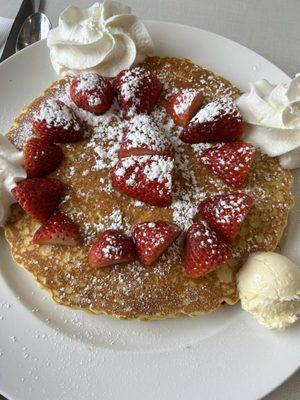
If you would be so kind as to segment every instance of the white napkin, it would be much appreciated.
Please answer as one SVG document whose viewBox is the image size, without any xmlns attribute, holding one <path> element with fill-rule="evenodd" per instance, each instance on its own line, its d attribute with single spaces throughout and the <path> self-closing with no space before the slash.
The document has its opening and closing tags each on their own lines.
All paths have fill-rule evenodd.
<svg viewBox="0 0 300 400">
<path fill-rule="evenodd" d="M 0 17 L 0 57 L 2 53 L 5 45 L 6 40 L 9 34 L 11 27 L 13 23 L 13 19 L 6 18 L 4 17 Z"/>
</svg>

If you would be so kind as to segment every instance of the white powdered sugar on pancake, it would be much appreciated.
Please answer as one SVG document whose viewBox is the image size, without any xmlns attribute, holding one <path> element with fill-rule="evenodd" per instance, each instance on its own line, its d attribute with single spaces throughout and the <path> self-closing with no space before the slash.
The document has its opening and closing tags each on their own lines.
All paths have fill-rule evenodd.
<svg viewBox="0 0 300 400">
<path fill-rule="evenodd" d="M 128 130 L 129 146 L 131 148 L 145 145 L 151 149 L 158 151 L 164 151 L 166 147 L 171 145 L 175 151 L 175 162 L 157 155 L 151 157 L 151 166 L 147 166 L 144 171 L 145 178 L 149 181 L 165 182 L 169 192 L 172 186 L 171 170 L 178 171 L 184 180 L 184 187 L 175 184 L 172 190 L 172 201 L 170 208 L 173 221 L 185 231 L 192 224 L 197 213 L 199 202 L 205 198 L 207 194 L 198 184 L 190 164 L 189 156 L 186 151 L 186 145 L 178 138 L 182 128 L 175 125 L 172 119 L 168 114 L 165 107 L 158 105 L 150 115 L 137 115 L 133 114 L 131 120 L 123 120 L 118 103 L 115 99 L 110 109 L 104 115 L 96 115 L 80 108 L 73 102 L 70 96 L 70 84 L 72 77 L 68 76 L 62 87 L 58 85 L 53 97 L 61 101 L 71 108 L 78 117 L 87 125 L 89 132 L 86 148 L 93 151 L 94 159 L 92 166 L 87 170 L 83 171 L 82 175 L 88 177 L 90 173 L 99 172 L 104 174 L 99 180 L 99 191 L 111 196 L 121 196 L 113 187 L 110 176 L 110 170 L 116 166 L 119 160 L 118 153 L 121 147 L 124 131 Z M 102 216 L 101 221 L 95 225 L 85 222 L 83 217 L 79 219 L 83 224 L 88 243 L 102 230 L 114 228 L 129 232 L 131 228 L 125 220 L 116 216 L 122 214 L 120 209 L 110 215 Z M 129 79 L 125 73 L 123 92 L 126 99 L 130 99 L 138 89 L 137 80 Z M 92 79 L 93 74 L 87 74 L 88 79 L 82 84 L 81 89 L 86 90 L 93 88 L 97 80 Z M 198 155 L 204 150 L 213 146 L 212 144 L 201 144 L 190 145 Z M 164 81 L 164 75 L 159 75 L 169 94 L 178 92 L 177 88 Z M 126 166 L 131 165 L 135 157 L 143 157 L 140 161 L 150 160 L 150 156 L 127 156 Z M 132 198 L 131 205 L 138 208 L 145 206 L 144 202 Z M 75 163 L 75 169 L 69 169 L 69 179 L 75 177 L 77 168 Z M 134 174 L 128 179 L 128 183 L 134 184 Z M 118 169 L 117 174 L 123 173 L 122 169 Z M 79 196 L 85 197 L 85 193 L 78 193 Z M 194 92 L 199 92 L 200 88 L 196 88 Z M 193 89 L 187 92 L 193 93 Z"/>
</svg>

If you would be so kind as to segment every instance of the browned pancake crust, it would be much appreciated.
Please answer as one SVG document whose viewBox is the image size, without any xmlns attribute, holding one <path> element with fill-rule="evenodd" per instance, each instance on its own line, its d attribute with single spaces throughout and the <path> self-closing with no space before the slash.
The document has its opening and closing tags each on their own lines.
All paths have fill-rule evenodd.
<svg viewBox="0 0 300 400">
<path fill-rule="evenodd" d="M 197 315 L 213 311 L 224 301 L 233 305 L 238 299 L 235 277 L 238 266 L 249 253 L 258 250 L 273 250 L 277 245 L 287 221 L 288 213 L 293 204 L 291 192 L 292 176 L 290 172 L 281 168 L 277 159 L 258 153 L 252 166 L 247 186 L 241 190 L 253 196 L 254 204 L 234 244 L 235 261 L 201 278 L 191 279 L 185 276 L 182 265 L 180 237 L 153 267 L 144 267 L 138 262 L 127 265 L 103 268 L 96 270 L 89 270 L 87 256 L 90 245 L 101 229 L 110 227 L 111 221 L 126 229 L 141 221 L 162 219 L 173 220 L 174 216 L 172 207 L 159 208 L 141 204 L 111 189 L 108 168 L 94 168 L 100 158 L 95 155 L 95 149 L 98 145 L 108 149 L 112 142 L 105 137 L 109 129 L 117 129 L 118 120 L 112 118 L 100 135 L 95 134 L 91 126 L 86 126 L 92 136 L 78 143 L 62 145 L 65 158 L 60 168 L 52 175 L 62 180 L 66 185 L 65 197 L 59 209 L 78 223 L 85 238 L 84 244 L 78 247 L 42 246 L 34 245 L 31 240 L 38 226 L 15 205 L 12 218 L 5 230 L 15 261 L 32 273 L 38 282 L 51 291 L 54 301 L 71 307 L 88 309 L 92 311 L 129 319 L 137 318 L 144 319 L 165 318 L 182 314 Z M 158 75 L 165 84 L 164 96 L 168 96 L 173 88 L 203 87 L 206 101 L 222 95 L 236 96 L 240 92 L 223 78 L 186 60 L 170 58 L 149 57 L 143 65 Z M 181 144 L 181 148 L 188 156 L 188 169 L 194 173 L 198 186 L 205 195 L 234 191 L 218 179 L 201 164 L 198 157 L 200 149 L 196 146 Z M 21 149 L 25 139 L 32 134 L 30 130 L 30 121 L 33 110 L 46 98 L 62 92 L 68 80 L 63 80 L 54 85 L 25 109 L 7 135 L 17 147 Z M 182 171 L 177 170 L 175 184 L 176 199 L 192 186 Z M 161 119 L 167 118 L 162 111 Z"/>
</svg>

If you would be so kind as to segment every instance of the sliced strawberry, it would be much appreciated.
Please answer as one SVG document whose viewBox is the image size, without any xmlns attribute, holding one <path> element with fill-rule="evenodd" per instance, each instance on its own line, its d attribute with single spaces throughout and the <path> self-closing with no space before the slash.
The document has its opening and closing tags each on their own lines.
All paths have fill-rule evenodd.
<svg viewBox="0 0 300 400">
<path fill-rule="evenodd" d="M 46 222 L 50 216 L 51 216 L 58 205 L 63 192 L 64 185 L 60 180 L 52 178 L 30 178 L 22 181 L 11 191 L 16 200 L 28 215 L 33 219 L 41 223 Z"/>
<path fill-rule="evenodd" d="M 58 168 L 63 158 L 63 153 L 60 147 L 56 144 L 52 143 L 47 140 L 36 137 L 32 137 L 26 141 L 23 149 L 24 155 L 24 166 L 27 173 L 27 178 L 36 177 L 40 177 L 48 174 L 52 172 Z"/>
<path fill-rule="evenodd" d="M 176 124 L 180 126 L 186 126 L 196 113 L 199 109 L 203 103 L 204 97 L 203 91 L 200 89 L 185 89 L 175 94 L 170 98 L 168 106 L 168 110 L 170 115 Z"/>
<path fill-rule="evenodd" d="M 230 247 L 224 242 L 219 239 L 215 231 L 208 227 L 203 221 L 191 225 L 186 234 L 184 245 L 184 267 L 187 275 L 194 278 L 203 276 L 208 273 L 222 266 L 232 258 L 232 253 Z"/>
<path fill-rule="evenodd" d="M 116 166 L 111 171 L 113 185 L 122 192 L 130 197 L 132 197 L 154 206 L 163 207 L 171 204 L 171 199 L 173 175 L 174 161 L 172 158 L 154 155 L 154 156 L 147 155 L 143 156 L 133 156 L 120 159 Z"/>
<path fill-rule="evenodd" d="M 98 236 L 95 242 L 92 246 L 89 252 L 89 264 L 91 268 L 96 268 L 135 261 L 137 256 L 136 255 L 136 251 L 132 239 L 128 237 L 121 232 L 116 230 L 106 230 Z"/>
<path fill-rule="evenodd" d="M 159 257 L 173 242 L 177 238 L 180 233 L 180 228 L 175 224 L 170 222 L 164 221 L 157 221 L 155 222 L 146 222 L 140 223 L 135 226 L 133 230 L 133 239 L 135 243 L 140 261 L 145 265 L 149 266 L 155 262 Z"/>
<path fill-rule="evenodd" d="M 119 153 L 119 158 L 127 157 L 133 155 L 163 155 L 171 157 L 174 157 L 174 149 L 171 143 L 167 138 L 159 127 L 151 117 L 145 114 L 138 115 L 131 119 L 124 131 L 121 146 Z"/>
<path fill-rule="evenodd" d="M 162 84 L 156 76 L 149 71 L 141 67 L 136 67 L 134 68 L 121 71 L 115 78 L 113 82 L 113 88 L 121 108 L 124 112 L 125 116 L 130 117 L 138 114 L 145 113 L 149 114 L 154 108 L 158 101 L 162 88 Z"/>
<path fill-rule="evenodd" d="M 186 127 L 181 131 L 180 139 L 185 142 L 192 143 L 206 142 L 210 143 L 217 142 L 231 142 L 239 140 L 243 133 L 243 124 L 241 115 L 238 108 L 231 98 L 227 97 L 221 97 L 209 103 L 199 111 Z"/>
<path fill-rule="evenodd" d="M 35 113 L 32 120 L 32 126 L 35 133 L 40 137 L 53 142 L 59 142 L 63 143 L 68 142 L 74 142 L 82 139 L 83 135 L 83 129 L 79 120 L 74 111 L 60 100 L 52 99 L 48 99 L 46 102 L 42 103 Z"/>
<path fill-rule="evenodd" d="M 33 243 L 43 245 L 43 244 L 54 245 L 59 245 L 76 246 L 81 243 L 81 237 L 77 227 L 69 218 L 64 215 L 56 213 L 51 216 L 35 233 L 33 239 Z"/>
<path fill-rule="evenodd" d="M 79 107 L 90 112 L 98 115 L 106 112 L 110 107 L 112 103 L 113 97 L 113 91 L 112 86 L 107 78 L 103 77 L 95 72 L 83 72 L 72 79 L 70 90 L 70 95 L 75 104 Z"/>
<path fill-rule="evenodd" d="M 232 242 L 236 237 L 240 230 L 242 224 L 252 205 L 253 201 L 251 197 L 243 193 L 237 193 L 230 194 L 224 194 L 208 197 L 200 203 L 199 208 L 200 213 L 202 216 L 210 226 L 212 228 L 227 241 Z"/>
<path fill-rule="evenodd" d="M 238 142 L 228 143 L 207 149 L 201 153 L 200 158 L 201 162 L 207 166 L 210 170 L 228 185 L 234 188 L 239 188 L 244 185 L 248 175 L 251 163 L 252 163 L 256 149 L 250 144 L 240 141 Z"/>
</svg>

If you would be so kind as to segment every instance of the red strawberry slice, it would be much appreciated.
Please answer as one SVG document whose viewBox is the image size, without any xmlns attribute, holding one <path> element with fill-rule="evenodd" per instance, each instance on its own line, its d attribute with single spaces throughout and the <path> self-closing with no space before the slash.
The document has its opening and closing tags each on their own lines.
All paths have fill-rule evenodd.
<svg viewBox="0 0 300 400">
<path fill-rule="evenodd" d="M 216 175 L 228 185 L 234 188 L 240 188 L 245 182 L 249 172 L 250 166 L 254 158 L 254 155 L 256 150 L 254 146 L 241 141 L 238 142 L 228 143 L 207 149 L 201 153 L 200 158 L 201 162 L 205 165 Z"/>
<path fill-rule="evenodd" d="M 154 206 L 163 207 L 171 204 L 171 200 L 173 173 L 174 163 L 173 159 L 168 157 L 153 155 L 155 156 L 146 155 L 144 156 L 133 156 L 120 159 L 116 166 L 111 171 L 112 180 L 115 187 L 125 194 L 129 196 L 137 199 Z"/>
<path fill-rule="evenodd" d="M 149 114 L 154 108 L 158 101 L 162 88 L 162 84 L 156 76 L 149 71 L 141 67 L 136 67 L 134 68 L 121 71 L 115 78 L 113 82 L 113 88 L 121 108 L 124 112 L 125 116 L 130 117 L 136 114 L 146 113 Z"/>
<path fill-rule="evenodd" d="M 219 239 L 215 231 L 208 227 L 203 221 L 191 225 L 186 234 L 184 245 L 184 266 L 187 276 L 195 278 L 203 276 L 212 271 L 222 266 L 232 258 L 232 253 L 230 247 L 224 242 Z"/>
<path fill-rule="evenodd" d="M 63 143 L 70 142 L 74 142 L 82 139 L 83 135 L 83 129 L 78 118 L 71 108 L 59 100 L 49 99 L 46 102 L 42 103 L 35 113 L 32 120 L 32 126 L 35 133 L 40 137 L 53 142 L 59 142 Z"/>
<path fill-rule="evenodd" d="M 243 133 L 243 124 L 241 115 L 239 110 L 235 103 L 228 97 L 221 97 L 212 102 L 209 103 L 199 111 L 186 127 L 181 131 L 180 139 L 185 142 L 192 143 L 206 142 L 210 143 L 217 142 L 231 142 L 239 140 Z"/>
<path fill-rule="evenodd" d="M 227 241 L 232 242 L 236 237 L 240 230 L 242 224 L 252 205 L 253 201 L 251 197 L 243 193 L 234 193 L 232 194 L 225 194 L 208 197 L 200 203 L 199 208 L 200 213 L 209 225 L 212 228 Z"/>
<path fill-rule="evenodd" d="M 33 239 L 33 243 L 43 245 L 43 244 L 54 245 L 59 245 L 76 246 L 81 243 L 81 237 L 77 227 L 69 218 L 64 215 L 56 213 L 52 215 L 35 233 Z"/>
<path fill-rule="evenodd" d="M 175 224 L 170 222 L 164 221 L 157 221 L 155 222 L 146 222 L 140 223 L 135 226 L 133 230 L 133 239 L 135 243 L 140 261 L 145 265 L 148 266 L 154 263 L 160 256 L 173 242 L 177 238 L 180 233 L 180 228 Z"/>
<path fill-rule="evenodd" d="M 32 137 L 26 141 L 23 149 L 24 155 L 24 166 L 27 173 L 28 178 L 35 177 L 40 177 L 48 174 L 52 172 L 58 168 L 63 158 L 63 152 L 59 146 L 44 139 L 41 139 L 37 137 Z"/>
<path fill-rule="evenodd" d="M 116 230 L 106 230 L 98 236 L 95 242 L 92 246 L 89 252 L 89 264 L 91 268 L 96 268 L 118 264 L 124 264 L 122 263 L 132 262 L 136 260 L 136 251 L 132 239 L 128 237 L 121 232 Z"/>
<path fill-rule="evenodd" d="M 200 89 L 185 89 L 175 94 L 170 98 L 168 108 L 169 113 L 175 123 L 180 126 L 186 126 L 196 113 L 199 109 L 203 103 L 204 97 L 203 91 Z"/>
<path fill-rule="evenodd" d="M 163 155 L 171 157 L 174 157 L 174 149 L 171 143 L 164 134 L 161 129 L 150 116 L 143 114 L 142 115 L 138 115 L 131 119 L 124 131 L 121 146 L 119 153 L 119 158 L 127 157 L 133 155 Z"/>
<path fill-rule="evenodd" d="M 97 115 L 105 113 L 110 107 L 112 103 L 113 97 L 113 91 L 112 86 L 107 78 L 103 77 L 97 73 L 91 72 L 83 72 L 72 79 L 70 90 L 70 95 L 72 99 L 77 106 L 81 108 Z"/>
<path fill-rule="evenodd" d="M 30 178 L 22 181 L 11 191 L 16 200 L 28 215 L 33 219 L 41 223 L 45 223 L 57 207 L 63 192 L 64 185 L 60 180 L 52 178 Z"/>
</svg>

